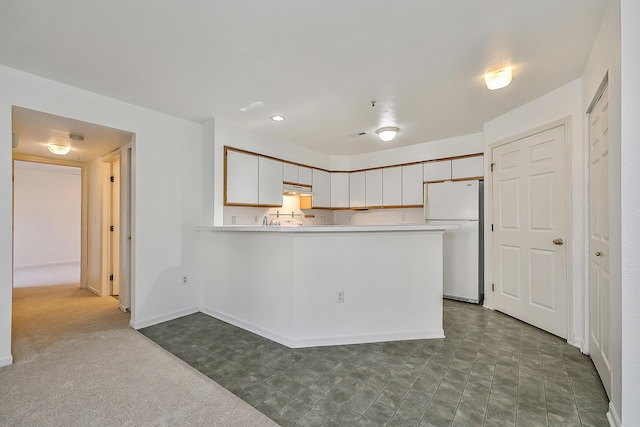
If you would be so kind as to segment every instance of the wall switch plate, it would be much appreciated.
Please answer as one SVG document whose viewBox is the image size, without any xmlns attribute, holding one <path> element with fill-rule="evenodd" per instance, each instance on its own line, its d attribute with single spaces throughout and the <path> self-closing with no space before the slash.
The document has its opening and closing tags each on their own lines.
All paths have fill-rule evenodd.
<svg viewBox="0 0 640 427">
<path fill-rule="evenodd" d="M 186 275 L 182 276 L 181 283 L 183 285 L 187 285 L 188 283 L 188 277 L 189 276 Z"/>
<path fill-rule="evenodd" d="M 232 216 L 231 219 L 231 224 L 234 225 L 236 224 L 236 216 Z"/>
<path fill-rule="evenodd" d="M 344 290 L 338 290 L 337 297 L 337 303 L 344 303 Z"/>
</svg>

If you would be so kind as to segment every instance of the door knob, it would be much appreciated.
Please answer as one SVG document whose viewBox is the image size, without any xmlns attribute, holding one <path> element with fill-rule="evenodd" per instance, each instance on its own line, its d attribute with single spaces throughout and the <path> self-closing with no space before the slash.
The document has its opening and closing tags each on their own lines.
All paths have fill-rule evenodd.
<svg viewBox="0 0 640 427">
<path fill-rule="evenodd" d="M 557 238 L 553 240 L 553 244 L 559 246 L 563 245 L 564 242 L 562 238 Z"/>
<path fill-rule="evenodd" d="M 596 251 L 595 254 L 595 256 L 599 256 L 598 257 L 602 256 L 602 252 L 600 251 Z"/>
</svg>

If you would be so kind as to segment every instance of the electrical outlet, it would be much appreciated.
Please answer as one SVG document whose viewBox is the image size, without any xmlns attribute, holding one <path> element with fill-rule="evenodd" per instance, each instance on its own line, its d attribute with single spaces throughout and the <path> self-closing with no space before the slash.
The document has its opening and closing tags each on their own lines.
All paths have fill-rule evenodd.
<svg viewBox="0 0 640 427">
<path fill-rule="evenodd" d="M 183 285 L 187 285 L 188 283 L 188 277 L 189 276 L 186 275 L 182 276 L 181 284 Z"/>
<path fill-rule="evenodd" d="M 254 223 L 258 223 L 258 216 L 254 216 Z"/>
<path fill-rule="evenodd" d="M 231 219 L 231 224 L 234 225 L 236 224 L 236 216 L 232 216 Z"/>
<path fill-rule="evenodd" d="M 401 215 L 401 220 L 402 222 L 406 222 L 406 215 Z"/>
<path fill-rule="evenodd" d="M 344 290 L 338 290 L 337 295 L 337 303 L 344 303 Z"/>
</svg>

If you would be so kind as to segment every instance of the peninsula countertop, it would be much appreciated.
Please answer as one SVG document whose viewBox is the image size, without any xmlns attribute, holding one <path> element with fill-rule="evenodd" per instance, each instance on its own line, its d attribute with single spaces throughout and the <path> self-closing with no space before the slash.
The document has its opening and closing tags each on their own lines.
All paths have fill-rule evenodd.
<svg viewBox="0 0 640 427">
<path fill-rule="evenodd" d="M 437 225 L 415 224 L 408 224 L 406 225 L 323 225 L 301 226 L 274 226 L 252 225 L 234 225 L 212 226 L 196 226 L 197 231 L 222 231 L 245 232 L 263 232 L 286 233 L 306 233 L 365 232 L 404 232 L 427 231 L 443 231 L 449 229 L 456 229 L 460 226 L 453 224 L 441 224 Z"/>
</svg>

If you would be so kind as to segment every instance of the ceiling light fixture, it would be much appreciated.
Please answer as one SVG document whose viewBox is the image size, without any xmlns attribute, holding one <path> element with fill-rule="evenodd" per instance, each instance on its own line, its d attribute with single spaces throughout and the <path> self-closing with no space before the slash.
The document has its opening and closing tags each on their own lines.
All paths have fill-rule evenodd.
<svg viewBox="0 0 640 427">
<path fill-rule="evenodd" d="M 281 122 L 285 120 L 285 117 L 281 115 L 275 115 L 271 117 L 272 120 L 277 122 Z"/>
<path fill-rule="evenodd" d="M 503 88 L 509 85 L 512 81 L 512 67 L 507 67 L 493 72 L 487 73 L 484 76 L 486 87 L 490 90 L 495 90 Z"/>
<path fill-rule="evenodd" d="M 384 127 L 377 130 L 376 129 L 376 133 L 381 141 L 385 142 L 389 142 L 395 139 L 396 136 L 399 131 L 399 128 L 395 127 Z"/>
<path fill-rule="evenodd" d="M 70 133 L 69 136 L 70 139 L 78 141 L 84 141 L 84 136 L 80 135 L 81 134 Z"/>
<path fill-rule="evenodd" d="M 53 154 L 58 155 L 67 155 L 70 151 L 71 146 L 53 143 L 49 143 L 47 147 L 49 151 Z"/>
</svg>

